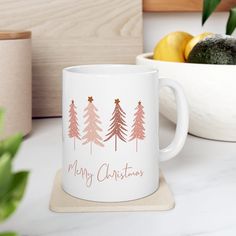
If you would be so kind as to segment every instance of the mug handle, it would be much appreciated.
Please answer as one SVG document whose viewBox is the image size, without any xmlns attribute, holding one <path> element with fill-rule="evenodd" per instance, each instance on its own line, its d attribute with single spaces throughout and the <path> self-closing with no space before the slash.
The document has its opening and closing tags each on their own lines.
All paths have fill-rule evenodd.
<svg viewBox="0 0 236 236">
<path fill-rule="evenodd" d="M 170 87 L 173 92 L 175 96 L 176 103 L 177 109 L 177 115 L 176 130 L 174 138 L 170 144 L 165 148 L 160 150 L 160 161 L 165 161 L 170 159 L 177 155 L 183 147 L 186 139 L 187 137 L 189 122 L 188 104 L 182 88 L 178 83 L 173 80 L 169 79 L 159 79 L 159 89 L 160 89 L 164 87 Z"/>
</svg>

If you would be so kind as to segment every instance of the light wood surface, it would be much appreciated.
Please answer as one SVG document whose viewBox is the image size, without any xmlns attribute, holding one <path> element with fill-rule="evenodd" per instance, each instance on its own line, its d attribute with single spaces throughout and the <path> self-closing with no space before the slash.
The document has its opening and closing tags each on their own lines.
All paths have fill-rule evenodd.
<svg viewBox="0 0 236 236">
<path fill-rule="evenodd" d="M 201 0 L 152 0 L 143 0 L 143 10 L 146 12 L 191 12 L 202 11 L 202 7 L 203 1 Z M 234 6 L 236 6 L 236 0 L 223 0 L 217 9 L 217 11 L 227 11 Z"/>
<path fill-rule="evenodd" d="M 0 40 L 6 40 L 15 39 L 13 40 L 18 39 L 27 39 L 31 38 L 31 32 L 29 31 L 0 31 Z"/>
<path fill-rule="evenodd" d="M 5 40 L 0 40 L 0 104 L 0 108 L 4 108 L 5 112 L 3 132 L 0 132 L 0 139 L 13 135 L 19 132 L 25 135 L 31 131 L 32 125 L 32 75 L 31 66 L 32 68 L 31 60 L 32 62 L 31 53 L 31 38 L 21 39 L 18 38 L 15 40 L 12 38 Z"/>
<path fill-rule="evenodd" d="M 20 0 L 16 1 L 8 0 L 1 0 L 0 23 L 0 29 L 9 29 L 11 30 L 24 29 L 32 31 L 33 60 L 33 117 L 52 116 L 57 116 L 61 115 L 61 84 L 62 70 L 64 67 L 81 64 L 106 63 L 135 63 L 135 56 L 142 52 L 142 4 L 141 0 L 100 0 L 96 1 L 92 0 Z"/>
<path fill-rule="evenodd" d="M 114 211 L 112 212 L 121 211 L 158 211 L 169 210 L 174 208 L 175 204 L 173 196 L 166 182 L 162 173 L 161 172 L 159 189 L 153 194 L 147 197 L 140 199 L 132 201 L 123 202 L 115 203 L 105 203 L 89 201 L 84 200 L 73 197 L 62 190 L 61 185 L 61 171 L 58 171 L 55 178 L 53 185 L 50 202 L 49 206 L 52 211 L 57 212 L 103 212 Z"/>
</svg>

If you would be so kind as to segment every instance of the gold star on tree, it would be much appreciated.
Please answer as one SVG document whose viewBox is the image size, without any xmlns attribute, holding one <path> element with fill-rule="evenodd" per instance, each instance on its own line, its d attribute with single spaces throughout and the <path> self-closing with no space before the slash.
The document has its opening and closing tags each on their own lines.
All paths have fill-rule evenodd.
<svg viewBox="0 0 236 236">
<path fill-rule="evenodd" d="M 115 104 L 117 104 L 121 101 L 119 99 L 115 99 Z"/>
<path fill-rule="evenodd" d="M 88 96 L 88 101 L 91 102 L 93 101 L 93 97 L 91 95 L 89 98 Z"/>
</svg>

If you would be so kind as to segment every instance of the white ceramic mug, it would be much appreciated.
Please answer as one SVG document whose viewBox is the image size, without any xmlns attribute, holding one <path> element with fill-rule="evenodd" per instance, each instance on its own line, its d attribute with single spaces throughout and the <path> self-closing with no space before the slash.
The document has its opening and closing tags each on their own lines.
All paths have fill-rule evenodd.
<svg viewBox="0 0 236 236">
<path fill-rule="evenodd" d="M 138 199 L 154 193 L 159 188 L 159 161 L 168 160 L 176 155 L 183 147 L 188 132 L 188 110 L 186 100 L 181 87 L 174 81 L 167 79 L 159 79 L 157 70 L 151 67 L 139 65 L 114 65 L 87 65 L 64 68 L 63 73 L 63 167 L 62 186 L 65 191 L 71 195 L 82 199 L 103 202 L 117 202 Z M 176 98 L 178 119 L 175 137 L 170 145 L 164 149 L 159 150 L 159 109 L 158 105 L 159 89 L 166 86 L 170 87 L 174 92 Z"/>
</svg>

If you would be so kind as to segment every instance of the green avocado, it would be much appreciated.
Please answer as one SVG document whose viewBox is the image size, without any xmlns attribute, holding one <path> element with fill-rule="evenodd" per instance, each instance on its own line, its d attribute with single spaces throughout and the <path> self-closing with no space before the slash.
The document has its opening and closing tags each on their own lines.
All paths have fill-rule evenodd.
<svg viewBox="0 0 236 236">
<path fill-rule="evenodd" d="M 218 35 L 213 35 L 215 36 L 210 36 L 198 42 L 193 48 L 189 55 L 187 62 L 190 63 L 211 64 L 221 64 L 236 65 L 236 38 L 230 36 Z"/>
</svg>

